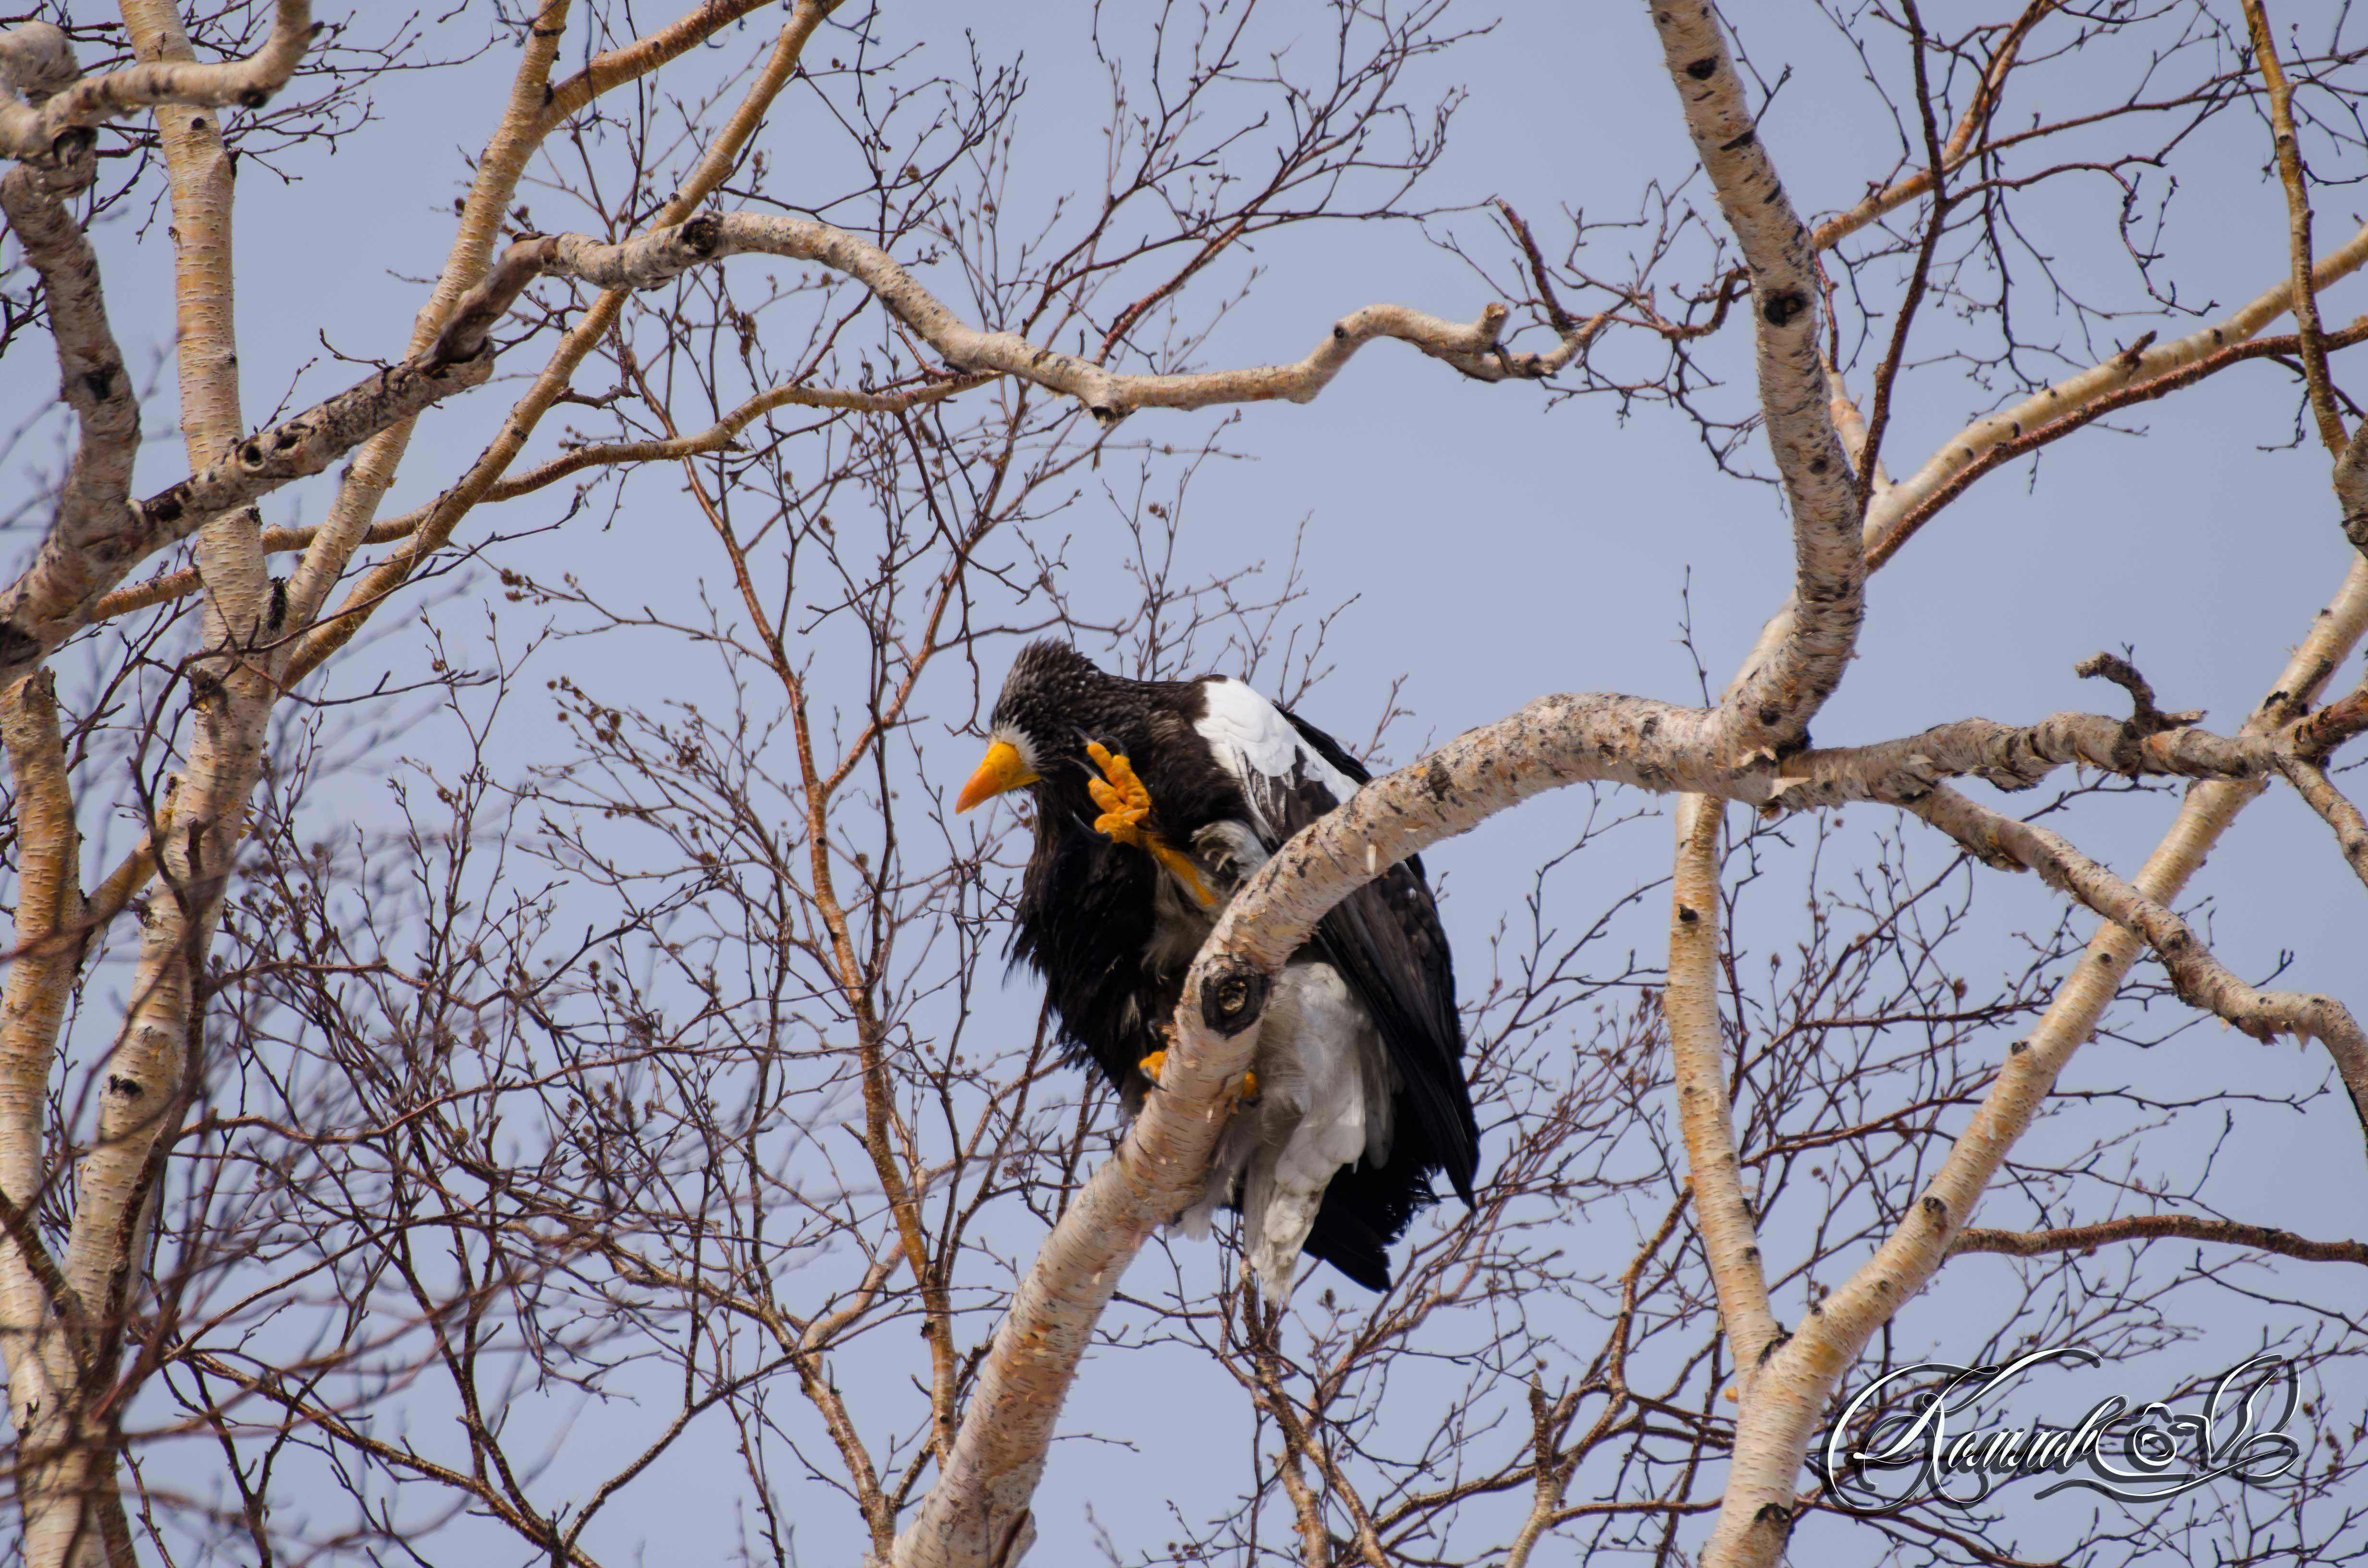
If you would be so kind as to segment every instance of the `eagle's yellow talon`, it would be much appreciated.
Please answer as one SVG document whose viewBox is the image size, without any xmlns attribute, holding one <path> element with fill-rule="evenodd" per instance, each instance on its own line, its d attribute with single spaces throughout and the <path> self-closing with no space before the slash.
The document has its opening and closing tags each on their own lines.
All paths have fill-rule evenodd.
<svg viewBox="0 0 2368 1568">
<path fill-rule="evenodd" d="M 1144 1076 L 1156 1085 L 1159 1081 L 1167 1052 L 1163 1050 L 1155 1051 L 1141 1059 L 1137 1066 Z"/>
<path fill-rule="evenodd" d="M 1121 844 L 1140 844 L 1144 839 L 1142 825 L 1152 809 L 1148 792 L 1133 771 L 1127 756 L 1112 754 L 1098 742 L 1087 742 L 1087 756 L 1105 777 L 1087 778 L 1087 793 L 1103 814 L 1095 824 L 1095 830 Z"/>
<path fill-rule="evenodd" d="M 1144 825 L 1151 811 L 1151 798 L 1124 755 L 1114 755 L 1099 742 L 1087 741 L 1086 755 L 1105 777 L 1086 778 L 1088 795 L 1103 813 L 1094 824 L 1094 830 L 1118 844 L 1144 848 L 1180 881 L 1204 908 L 1213 906 L 1218 901 L 1203 882 L 1194 863 Z"/>
</svg>

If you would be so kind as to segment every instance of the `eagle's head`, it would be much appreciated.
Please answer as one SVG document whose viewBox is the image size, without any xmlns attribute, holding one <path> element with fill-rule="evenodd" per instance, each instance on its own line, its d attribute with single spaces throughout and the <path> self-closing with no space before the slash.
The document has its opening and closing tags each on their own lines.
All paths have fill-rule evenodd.
<svg viewBox="0 0 2368 1568">
<path fill-rule="evenodd" d="M 1083 781 L 1089 774 L 1086 745 L 1096 741 L 1122 748 L 1132 729 L 1125 692 L 1133 685 L 1107 675 L 1068 644 L 1046 639 L 1024 647 L 1009 671 L 990 718 L 988 752 L 957 799 L 956 811 L 966 811 L 1005 791 L 1047 780 L 1067 781 L 1083 801 Z"/>
</svg>

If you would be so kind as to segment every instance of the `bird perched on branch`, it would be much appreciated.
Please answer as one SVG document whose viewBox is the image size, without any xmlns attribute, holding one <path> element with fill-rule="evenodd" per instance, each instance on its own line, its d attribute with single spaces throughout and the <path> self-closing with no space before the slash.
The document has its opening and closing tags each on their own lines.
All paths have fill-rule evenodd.
<svg viewBox="0 0 2368 1568">
<path fill-rule="evenodd" d="M 1172 1017 L 1189 969 L 1225 902 L 1287 839 L 1349 797 L 1371 775 L 1335 741 L 1235 678 L 1143 682 L 1109 676 L 1068 646 L 1046 640 L 1021 652 L 994 708 L 989 751 L 956 801 L 961 812 L 1016 788 L 1033 793 L 1036 841 L 1022 883 L 1014 950 L 1043 977 L 1069 1052 L 1100 1069 L 1131 1110 L 1157 1087 Z M 1434 1195 L 1430 1179 L 1441 1172 L 1469 1206 L 1478 1139 L 1465 1080 L 1451 954 L 1419 859 L 1407 859 L 1340 902 L 1290 961 L 1261 1017 L 1243 1102 L 1213 1152 L 1204 1199 L 1180 1219 L 1197 1236 L 1219 1203 L 1242 1211 L 1244 1248 L 1272 1302 L 1284 1299 L 1303 1250 L 1374 1290 L 1389 1286 L 1387 1248 Z"/>
</svg>

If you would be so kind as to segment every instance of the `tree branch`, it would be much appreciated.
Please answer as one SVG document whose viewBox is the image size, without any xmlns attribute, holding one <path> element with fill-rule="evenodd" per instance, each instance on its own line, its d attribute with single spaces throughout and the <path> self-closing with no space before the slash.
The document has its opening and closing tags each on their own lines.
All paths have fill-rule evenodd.
<svg viewBox="0 0 2368 1568">
<path fill-rule="evenodd" d="M 2033 0 L 2009 29 L 1967 108 L 1945 146 L 1940 166 L 1941 176 L 1953 173 L 1980 152 L 1975 140 L 1991 120 L 2022 45 L 2040 20 L 2057 7 L 2061 0 Z M 1929 193 L 1934 187 L 1934 170 L 1929 162 L 1925 166 L 1869 195 L 1850 209 L 1819 224 L 1811 237 L 1814 249 L 1822 252 L 1903 206 Z"/>
<path fill-rule="evenodd" d="M 732 449 L 739 432 L 762 415 L 785 405 L 876 413 L 896 413 L 922 406 L 985 383 L 991 377 L 958 375 L 903 392 L 878 393 L 795 386 L 774 389 L 749 400 L 706 431 L 689 437 L 586 447 L 556 457 L 516 477 L 491 485 L 480 504 L 500 504 L 530 494 L 587 468 L 664 460 Z M 187 567 L 109 593 L 94 606 L 88 619 L 93 623 L 187 597 L 205 585 L 199 571 Z M 410 537 L 435 510 L 431 505 L 371 526 L 359 542 L 372 545 Z M 265 528 L 259 538 L 266 554 L 305 550 L 320 536 L 319 528 Z"/>
<path fill-rule="evenodd" d="M 664 28 L 593 57 L 582 70 L 550 90 L 534 139 L 539 142 L 597 97 L 619 85 L 654 72 L 712 37 L 716 31 L 763 7 L 769 0 L 706 0 Z M 837 0 L 820 9 L 834 9 Z"/>
<path fill-rule="evenodd" d="M 2132 718 L 2118 721 L 2098 714 L 2062 712 L 2028 726 L 2009 726 L 1977 718 L 1940 725 L 1914 736 L 1863 746 L 1807 752 L 1783 760 L 1763 804 L 1768 809 L 1794 810 L 1897 796 L 1944 778 L 1971 776 L 2009 791 L 2032 788 L 2060 766 L 2073 764 L 2123 777 L 2180 777 L 2242 780 L 2264 778 L 2301 749 L 2308 720 L 2271 731 L 2226 738 L 2194 727 L 2195 713 L 2164 714 L 2154 709 L 2147 691 Z M 2086 677 L 2122 662 L 2100 653 L 2076 667 Z"/>
<path fill-rule="evenodd" d="M 1744 1186 L 1733 1113 L 1725 1038 L 1718 1009 L 1721 941 L 1717 844 L 1724 826 L 1723 804 L 1713 797 L 1692 793 L 1681 798 L 1674 814 L 1679 846 L 1673 877 L 1668 975 L 1660 1000 L 1670 1032 L 1673 1081 L 1697 1226 L 1718 1299 L 1720 1317 L 1738 1374 L 1748 1381 L 1784 1334 L 1770 1301 L 1755 1211 Z"/>
<path fill-rule="evenodd" d="M 548 131 L 542 110 L 552 96 L 549 79 L 566 25 L 572 0 L 541 0 L 529 27 L 503 115 L 484 146 L 443 268 L 416 320 L 408 351 L 414 356 L 427 348 L 462 298 L 482 280 L 523 170 Z M 366 534 L 408 448 L 413 426 L 407 419 L 373 437 L 349 465 L 317 537 L 289 580 L 288 623 L 296 630 L 310 627 Z"/>
<path fill-rule="evenodd" d="M 1899 803 L 1992 864 L 2021 864 L 2102 916 L 2140 935 L 2162 960 L 2180 999 L 2267 1043 L 2282 1033 L 2322 1040 L 2333 1055 L 2360 1119 L 2368 1132 L 2368 1039 L 2347 1008 L 2330 997 L 2295 993 L 2263 993 L 2226 971 L 2174 911 L 2089 859 L 2056 834 L 1979 806 L 1943 785 Z"/>
<path fill-rule="evenodd" d="M 1950 1256 L 1984 1253 L 2030 1257 L 2067 1251 L 2087 1251 L 2121 1242 L 2181 1239 L 2223 1243 L 2309 1261 L 2340 1261 L 2368 1264 L 2368 1244 L 2351 1241 L 2328 1242 L 2310 1240 L 2276 1228 L 2178 1214 L 2130 1216 L 2091 1224 L 2035 1232 L 1975 1229 L 1964 1230 L 1950 1245 Z"/>
<path fill-rule="evenodd" d="M 1705 1559 L 1720 1565 L 1774 1563 L 1781 1555 L 1794 1502 L 1793 1483 L 1833 1388 L 1875 1332 L 1921 1290 L 1945 1260 L 1949 1243 L 2044 1103 L 2069 1056 L 2088 1040 L 2144 944 L 2138 935 L 2110 923 L 2098 932 L 2035 1027 L 2009 1053 L 1967 1128 L 1956 1137 L 1922 1199 L 1864 1266 L 1823 1301 L 1822 1310 L 1772 1352 L 1737 1416 L 1736 1448 L 1764 1477 L 1752 1507 L 1723 1512 L 1723 1539 Z M 2342 585 L 2239 733 L 2247 738 L 2293 724 L 2368 629 L 2368 556 L 2354 561 Z M 2204 782 L 2191 788 L 2180 814 L 2136 879 L 2137 888 L 2158 902 L 2175 898 L 2234 818 L 2265 786 L 2258 779 Z M 2339 466 L 2338 490 L 2346 517 L 2368 512 L 2368 486 Z M 1882 526 L 1878 505 L 1867 522 L 1871 540 Z"/>
<path fill-rule="evenodd" d="M 1773 760 L 1756 755 L 1734 765 L 1727 714 L 1625 697 L 1590 694 L 1541 698 L 1506 720 L 1469 732 L 1419 762 L 1376 780 L 1287 843 L 1227 904 L 1187 977 L 1161 1081 L 1117 1153 L 1098 1169 L 1044 1241 L 983 1363 L 951 1456 L 916 1520 L 898 1539 L 897 1568 L 967 1568 L 1012 1562 L 1034 1532 L 1029 1507 L 1059 1411 L 1099 1316 L 1142 1243 L 1199 1198 L 1210 1151 L 1238 1097 L 1272 978 L 1334 904 L 1388 867 L 1532 796 L 1576 781 L 1615 780 L 1655 790 L 1724 790 L 1768 774 Z"/>
<path fill-rule="evenodd" d="M 511 249 L 517 263 L 611 289 L 650 289 L 691 267 L 742 254 L 764 254 L 814 262 L 855 278 L 959 371 L 1013 375 L 1076 399 L 1106 427 L 1144 407 L 1191 409 L 1221 403 L 1313 400 L 1362 346 L 1378 338 L 1396 338 L 1481 381 L 1543 379 L 1560 369 L 1581 345 L 1577 328 L 1548 354 L 1514 354 L 1498 347 L 1507 312 L 1492 303 L 1472 325 L 1458 324 L 1400 305 L 1372 304 L 1338 320 L 1315 348 L 1297 363 L 1200 373 L 1121 374 L 1004 332 L 985 332 L 967 324 L 916 281 L 888 253 L 853 233 L 811 220 L 746 213 L 710 214 L 615 245 L 573 234 L 521 243 Z"/>
<path fill-rule="evenodd" d="M 264 47 L 246 60 L 209 65 L 185 62 L 149 62 L 55 88 L 38 110 L 0 97 L 0 155 L 20 159 L 50 156 L 58 139 L 69 131 L 96 125 L 115 115 L 162 105 L 262 107 L 291 76 L 315 33 L 308 0 L 277 0 L 272 28 Z M 73 48 L 63 33 L 48 23 L 31 22 L 15 29 L 16 47 L 0 61 L 27 60 L 35 69 L 55 74 L 60 51 L 71 66 Z M 0 75 L 13 76 L 20 89 L 25 77 L 1 64 Z"/>
<path fill-rule="evenodd" d="M 11 774 L 17 835 L 17 899 L 11 945 L 21 954 L 10 965 L 0 1018 L 0 1199 L 6 1203 L 6 1244 L 0 1244 L 0 1355 L 5 1355 L 17 1414 L 40 1398 L 42 1339 L 52 1310 L 70 1314 L 77 1305 L 33 1225 L 25 1218 L 45 1191 L 45 1096 L 80 955 L 76 946 L 53 941 L 81 921 L 84 901 L 79 883 L 81 841 L 59 726 L 53 681 L 44 672 L 0 694 L 0 733 Z M 20 1400 L 16 1386 L 20 1378 L 28 1385 Z"/>
<path fill-rule="evenodd" d="M 1980 456 L 1958 467 L 1904 510 L 1884 508 L 1881 537 L 1869 544 L 1870 570 L 1881 566 L 1907 544 L 1926 523 L 1983 476 L 2019 458 L 2072 434 L 2112 412 L 2169 395 L 2242 361 L 2294 354 L 2302 342 L 2297 334 L 2234 344 L 2160 375 L 2097 395 L 2065 414 L 1986 448 Z M 2368 339 L 2368 317 L 2323 340 L 2328 349 L 2347 347 Z"/>
<path fill-rule="evenodd" d="M 2328 452 L 2340 456 L 2348 439 L 2333 392 L 2312 278 L 2312 210 L 2292 111 L 2292 89 L 2277 55 L 2272 30 L 2261 0 L 2242 0 L 2248 30 L 2267 93 L 2276 163 L 2286 199 L 2293 273 L 2293 310 L 2301 344 L 2301 358 L 2311 407 Z"/>
<path fill-rule="evenodd" d="M 2305 800 L 2336 835 L 2340 851 L 2364 885 L 2368 885 L 2368 817 L 2335 787 L 2322 767 L 2300 757 L 2281 758 L 2281 770 Z"/>
<path fill-rule="evenodd" d="M 1690 134 L 1752 275 L 1759 404 L 1793 521 L 1795 557 L 1794 615 L 1767 658 L 1754 660 L 1721 699 L 1738 722 L 1738 743 L 1784 752 L 1798 748 L 1816 712 L 1840 680 L 1856 641 L 1862 614 L 1863 558 L 1860 534 L 1861 509 L 1848 459 L 1828 412 L 1828 393 L 1818 351 L 1819 288 L 1811 244 L 1760 140 L 1712 9 L 1703 4 L 1653 6 L 1669 76 L 1678 88 Z"/>
<path fill-rule="evenodd" d="M 89 619 L 101 595 L 141 560 L 184 537 L 223 511 L 246 505 L 296 479 L 318 472 L 368 437 L 458 392 L 481 384 L 491 373 L 494 355 L 483 350 L 476 358 L 455 364 L 438 362 L 433 353 L 392 368 L 280 424 L 249 437 L 216 464 L 117 513 L 110 528 L 76 540 L 63 512 L 32 567 L 0 597 L 0 687 L 22 677 Z"/>
<path fill-rule="evenodd" d="M 2090 369 L 2045 388 L 2009 408 L 1976 420 L 1941 446 L 1923 466 L 1868 507 L 1869 551 L 1887 554 L 1884 541 L 1923 504 L 1996 448 L 2082 410 L 2135 383 L 2154 381 L 2247 341 L 2292 306 L 2295 281 L 2289 277 L 2218 323 L 2166 344 L 2152 343 L 2151 335 Z M 2342 248 L 2317 262 L 2309 277 L 2319 290 L 2368 264 L 2368 226 L 2363 226 Z"/>
<path fill-rule="evenodd" d="M 75 413 L 78 429 L 75 453 L 59 497 L 57 517 L 29 566 L 0 597 L 0 691 L 19 679 L 79 625 L 78 611 L 134 563 L 120 542 L 141 428 L 137 400 L 109 328 L 96 257 L 81 228 L 28 169 L 19 166 L 0 176 L 0 207 L 44 285 L 64 399 Z"/>
</svg>

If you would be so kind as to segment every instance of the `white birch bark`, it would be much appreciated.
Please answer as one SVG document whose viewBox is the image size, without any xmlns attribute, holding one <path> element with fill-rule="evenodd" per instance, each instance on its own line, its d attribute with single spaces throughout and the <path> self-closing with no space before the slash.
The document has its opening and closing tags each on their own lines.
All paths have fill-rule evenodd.
<svg viewBox="0 0 2368 1568">
<path fill-rule="evenodd" d="M 45 1103 L 63 1019 L 81 954 L 71 934 L 84 915 L 79 868 L 80 841 L 58 725 L 53 684 L 45 672 L 0 694 L 0 728 L 13 778 L 20 846 L 17 918 L 10 943 L 19 953 L 9 971 L 0 1021 L 0 1353 L 7 1373 L 9 1417 L 17 1437 L 28 1553 L 41 1549 L 62 1556 L 90 1524 L 78 1503 L 83 1472 L 77 1421 L 90 1325 L 39 1231 L 35 1211 L 51 1177 L 46 1160 Z"/>
</svg>

